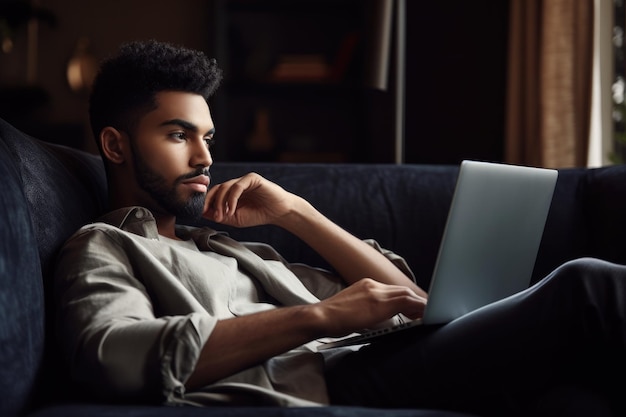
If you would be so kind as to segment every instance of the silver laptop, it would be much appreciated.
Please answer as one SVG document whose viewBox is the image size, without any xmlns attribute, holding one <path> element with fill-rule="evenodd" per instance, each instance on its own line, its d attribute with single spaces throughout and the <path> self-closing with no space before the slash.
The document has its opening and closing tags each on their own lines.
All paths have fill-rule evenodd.
<svg viewBox="0 0 626 417">
<path fill-rule="evenodd" d="M 516 293 L 528 287 L 530 281 L 557 179 L 557 170 L 472 161 L 462 161 L 461 166 L 429 290 L 429 299 L 422 318 L 391 327 L 371 331 L 337 340 L 327 341 L 318 350 L 347 345 L 369 343 L 384 335 L 419 325 L 445 324 L 478 308 Z"/>
</svg>

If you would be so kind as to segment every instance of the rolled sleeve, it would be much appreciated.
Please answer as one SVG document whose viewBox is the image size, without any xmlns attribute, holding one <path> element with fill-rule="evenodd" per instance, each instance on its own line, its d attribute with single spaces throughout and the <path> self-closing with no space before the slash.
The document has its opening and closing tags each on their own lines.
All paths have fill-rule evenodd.
<svg viewBox="0 0 626 417">
<path fill-rule="evenodd" d="M 216 321 L 213 317 L 197 314 L 192 314 L 179 322 L 169 341 L 159 344 L 165 348 L 161 356 L 161 376 L 163 383 L 163 396 L 167 403 L 173 403 L 184 396 L 185 392 L 184 384 L 193 372 L 202 347 L 215 325 Z"/>
<path fill-rule="evenodd" d="M 92 230 L 78 234 L 66 244 L 60 254 L 55 280 L 58 312 L 58 333 L 62 349 L 66 353 L 71 372 L 76 381 L 90 385 L 105 398 L 146 398 L 168 400 L 184 394 L 184 383 L 192 372 L 201 350 L 213 329 L 217 319 L 198 309 L 184 307 L 185 301 L 181 300 L 183 314 L 169 315 L 163 312 L 155 312 L 151 299 L 156 289 L 147 286 L 134 276 L 134 267 L 124 245 L 113 236 L 101 230 Z"/>
</svg>

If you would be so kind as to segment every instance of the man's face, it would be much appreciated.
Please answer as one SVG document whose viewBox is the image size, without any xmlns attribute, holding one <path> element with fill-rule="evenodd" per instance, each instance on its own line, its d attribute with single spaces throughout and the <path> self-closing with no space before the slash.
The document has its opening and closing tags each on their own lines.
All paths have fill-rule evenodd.
<svg viewBox="0 0 626 417">
<path fill-rule="evenodd" d="M 140 189 L 140 203 L 158 214 L 168 214 L 184 218 L 199 218 L 202 214 L 209 181 L 208 169 L 212 163 L 211 155 L 208 147 L 214 133 L 213 124 L 208 106 L 202 97 L 194 94 L 178 92 L 162 92 L 157 95 L 158 108 L 143 117 L 130 141 L 132 148 L 132 160 L 137 184 Z"/>
</svg>

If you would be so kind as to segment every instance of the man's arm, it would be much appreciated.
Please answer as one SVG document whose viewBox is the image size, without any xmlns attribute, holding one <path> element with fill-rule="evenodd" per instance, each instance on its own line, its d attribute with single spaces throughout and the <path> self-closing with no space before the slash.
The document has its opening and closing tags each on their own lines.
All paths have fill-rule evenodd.
<svg viewBox="0 0 626 417">
<path fill-rule="evenodd" d="M 386 285 L 370 279 L 363 279 L 332 297 L 315 304 L 281 308 L 251 315 L 218 321 L 202 350 L 194 371 L 187 381 L 186 386 L 191 389 L 209 384 L 262 362 L 272 357 L 320 337 L 327 336 L 341 336 L 371 326 L 400 313 L 413 318 L 420 317 L 426 301 L 404 286 Z"/>
<path fill-rule="evenodd" d="M 407 277 L 385 257 L 373 248 L 329 220 L 305 200 L 286 191 L 277 185 L 268 181 L 256 174 L 250 174 L 215 186 L 208 193 L 205 208 L 205 216 L 213 221 L 239 227 L 246 227 L 263 224 L 273 224 L 282 227 L 302 239 L 331 264 L 342 278 L 350 285 L 363 278 L 368 277 L 382 283 L 406 286 L 422 297 L 427 297 L 427 294 Z"/>
<path fill-rule="evenodd" d="M 295 209 L 289 214 L 279 219 L 276 224 L 296 235 L 310 246 L 333 266 L 338 273 L 349 285 L 367 277 L 386 284 L 406 286 L 425 299 L 428 295 L 381 253 L 360 239 L 349 233 L 331 221 L 320 213 L 306 201 L 298 198 L 295 202 Z"/>
<path fill-rule="evenodd" d="M 248 175 L 213 187 L 208 193 L 205 208 L 205 217 L 220 223 L 242 227 L 264 224 L 275 224 L 297 235 L 325 258 L 351 286 L 318 304 L 281 308 L 252 315 L 219 321 L 204 346 L 195 369 L 186 384 L 189 388 L 205 385 L 243 370 L 317 338 L 328 336 L 342 336 L 361 329 L 371 327 L 400 313 L 412 318 L 421 317 L 426 301 L 426 294 L 379 252 L 333 223 L 303 199 L 285 191 L 280 187 L 255 174 Z"/>
</svg>

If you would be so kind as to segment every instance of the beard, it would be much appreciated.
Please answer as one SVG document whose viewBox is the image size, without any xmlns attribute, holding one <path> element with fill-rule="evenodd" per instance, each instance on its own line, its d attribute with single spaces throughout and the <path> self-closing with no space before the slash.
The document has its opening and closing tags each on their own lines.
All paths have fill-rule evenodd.
<svg viewBox="0 0 626 417">
<path fill-rule="evenodd" d="M 199 169 L 191 173 L 183 175 L 177 178 L 171 186 L 168 185 L 166 179 L 158 172 L 152 169 L 141 156 L 137 152 L 133 151 L 133 161 L 138 183 L 141 189 L 148 193 L 161 209 L 183 220 L 199 220 L 203 215 L 206 193 L 194 192 L 188 199 L 184 199 L 179 196 L 177 192 L 177 188 L 180 183 L 185 180 L 200 175 L 206 175 L 210 177 L 208 168 L 203 169 Z"/>
</svg>

